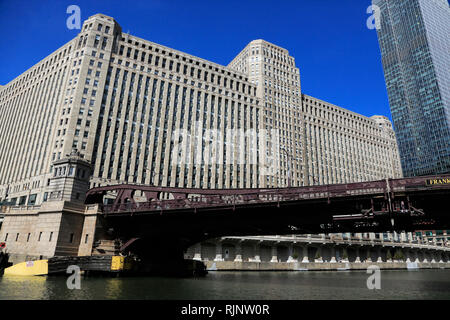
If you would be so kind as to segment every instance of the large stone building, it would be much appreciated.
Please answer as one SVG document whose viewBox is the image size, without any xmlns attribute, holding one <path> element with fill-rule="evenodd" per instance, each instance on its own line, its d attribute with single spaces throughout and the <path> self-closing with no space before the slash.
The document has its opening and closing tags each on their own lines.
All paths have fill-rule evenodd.
<svg viewBox="0 0 450 320">
<path fill-rule="evenodd" d="M 46 201 L 48 194 L 48 181 L 52 174 L 52 162 L 62 158 L 76 148 L 94 165 L 90 186 L 128 182 L 166 186 L 212 188 L 272 187 L 294 185 L 348 182 L 401 177 L 401 172 L 397 162 L 398 154 L 392 127 L 387 119 L 378 117 L 368 118 L 305 95 L 301 93 L 299 70 L 286 50 L 262 40 L 253 41 L 226 67 L 123 33 L 119 25 L 112 18 L 98 14 L 86 20 L 78 36 L 3 87 L 0 94 L 0 197 L 18 205 L 33 205 Z"/>
<path fill-rule="evenodd" d="M 12 211 L 6 216 L 0 237 L 16 237 L 18 248 L 38 239 L 42 230 L 30 229 L 42 210 L 56 206 L 46 202 L 59 200 L 81 202 L 84 196 L 80 190 L 55 195 L 57 177 L 72 177 L 76 172 L 60 172 L 62 164 L 66 164 L 73 149 L 77 149 L 92 166 L 89 177 L 81 177 L 92 187 L 126 182 L 163 186 L 203 188 L 258 188 L 340 183 L 402 177 L 394 130 L 389 120 L 382 116 L 366 117 L 301 93 L 300 73 L 288 51 L 263 40 L 256 40 L 249 43 L 227 67 L 124 33 L 113 18 L 98 13 L 85 21 L 78 36 L 0 89 L 0 200 L 15 206 L 32 208 L 43 204 L 43 209 L 27 212 L 36 217 L 23 220 Z M 85 244 L 92 243 L 92 231 L 84 234 L 81 220 L 74 224 L 78 231 L 67 232 Z M 58 246 L 53 246 L 45 252 L 59 252 Z M 78 214 L 85 215 L 90 213 L 78 207 Z M 58 185 L 60 191 L 66 188 L 65 182 Z M 62 221 L 61 217 L 55 216 L 53 221 Z M 63 232 L 55 225 L 55 232 Z"/>
<path fill-rule="evenodd" d="M 381 179 L 389 177 L 393 178 L 402 176 L 394 131 L 387 117 L 375 116 L 369 118 L 301 93 L 300 71 L 295 64 L 295 60 L 287 50 L 263 40 L 255 40 L 248 44 L 228 66 L 247 74 L 250 82 L 257 86 L 257 94 L 263 110 L 262 125 L 265 130 L 279 130 L 279 144 L 277 157 L 281 166 L 276 176 L 266 177 L 267 187 L 288 186 L 290 181 L 292 186 L 341 183 Z"/>
</svg>

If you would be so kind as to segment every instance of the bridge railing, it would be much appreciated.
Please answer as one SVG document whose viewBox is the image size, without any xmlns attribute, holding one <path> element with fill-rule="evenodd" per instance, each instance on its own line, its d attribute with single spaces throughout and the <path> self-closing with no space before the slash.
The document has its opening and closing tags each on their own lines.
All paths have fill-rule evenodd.
<svg viewBox="0 0 450 320">
<path fill-rule="evenodd" d="M 398 190 L 419 190 L 431 188 L 425 184 L 426 179 L 421 178 L 414 178 L 353 183 L 334 185 L 327 185 L 274 189 L 259 189 L 253 190 L 249 189 L 241 190 L 236 189 L 230 190 L 208 190 L 204 191 L 197 189 L 183 189 L 169 188 L 173 194 L 178 199 L 164 200 L 153 200 L 145 202 L 133 202 L 108 205 L 103 206 L 105 213 L 111 213 L 141 211 L 158 211 L 182 209 L 199 208 L 205 207 L 236 206 L 245 204 L 296 201 L 315 199 L 327 199 L 343 197 L 351 197 L 359 195 L 382 195 L 387 196 L 388 193 Z M 125 185 L 127 186 L 117 186 L 117 190 L 140 190 L 141 187 L 145 191 L 157 189 L 161 192 L 164 188 Z M 449 187 L 437 185 L 431 187 L 439 189 Z M 402 210 L 397 204 L 393 204 L 395 210 Z M 383 207 L 381 211 L 388 210 Z M 111 185 L 108 190 L 114 188 Z M 91 192 L 95 194 L 95 188 Z"/>
<path fill-rule="evenodd" d="M 339 189 L 335 188 L 332 192 L 318 192 L 314 189 L 299 194 L 296 190 L 288 190 L 278 194 L 276 190 L 264 190 L 257 194 L 253 193 L 249 194 L 217 195 L 200 195 L 195 197 L 184 199 L 158 200 L 154 200 L 146 202 L 133 202 L 117 204 L 104 205 L 104 212 L 107 213 L 135 211 L 159 211 L 208 207 L 233 206 L 249 204 L 266 203 L 276 203 L 290 201 L 298 201 L 312 199 L 323 199 L 349 196 L 359 194 L 364 194 L 383 193 L 383 189 L 369 189 L 349 190 L 344 187 Z"/>
</svg>

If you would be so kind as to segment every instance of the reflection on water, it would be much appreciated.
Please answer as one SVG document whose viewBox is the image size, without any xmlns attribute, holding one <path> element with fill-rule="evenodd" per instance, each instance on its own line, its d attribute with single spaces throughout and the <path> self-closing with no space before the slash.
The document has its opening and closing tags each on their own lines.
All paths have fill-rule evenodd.
<svg viewBox="0 0 450 320">
<path fill-rule="evenodd" d="M 190 299 L 198 300 L 233 299 L 243 300 L 262 299 L 394 299 L 450 299 L 450 270 L 422 270 L 418 271 L 381 271 L 381 290 L 367 290 L 366 282 L 369 275 L 364 272 L 353 271 L 349 272 L 222 272 L 210 273 L 204 278 L 192 278 L 182 279 L 155 277 L 123 278 L 82 278 L 80 290 L 71 290 L 67 289 L 65 277 L 30 277 L 8 276 L 0 277 L 0 299 L 43 299 L 47 300 L 66 299 Z"/>
</svg>

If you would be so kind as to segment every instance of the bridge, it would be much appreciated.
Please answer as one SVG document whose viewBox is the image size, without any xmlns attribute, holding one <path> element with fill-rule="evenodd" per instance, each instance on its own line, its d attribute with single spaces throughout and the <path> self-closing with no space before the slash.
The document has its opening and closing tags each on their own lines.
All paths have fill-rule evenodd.
<svg viewBox="0 0 450 320">
<path fill-rule="evenodd" d="M 173 239 L 173 246 L 186 248 L 195 243 L 211 238 L 226 236 L 241 236 L 362 232 L 409 231 L 431 229 L 448 229 L 450 225 L 449 205 L 450 193 L 450 175 L 418 177 L 332 185 L 263 189 L 227 189 L 213 190 L 182 188 L 159 187 L 140 185 L 116 185 L 93 188 L 87 192 L 86 204 L 101 204 L 101 225 L 108 230 L 110 236 L 123 239 L 122 251 L 139 239 L 146 247 L 150 243 L 154 246 L 167 247 L 167 238 Z"/>
</svg>

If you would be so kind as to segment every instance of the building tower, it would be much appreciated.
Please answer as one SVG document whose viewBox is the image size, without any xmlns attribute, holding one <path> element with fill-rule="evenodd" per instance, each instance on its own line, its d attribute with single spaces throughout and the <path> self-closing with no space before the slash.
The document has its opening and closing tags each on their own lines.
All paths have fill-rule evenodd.
<svg viewBox="0 0 450 320">
<path fill-rule="evenodd" d="M 379 6 L 381 10 L 381 27 L 378 31 L 378 36 L 391 112 L 398 141 L 404 176 L 430 175 L 450 172 L 450 36 L 450 8 L 447 0 L 373 0 L 373 4 Z"/>
<path fill-rule="evenodd" d="M 89 182 L 91 174 L 91 164 L 75 149 L 65 157 L 59 160 L 53 161 L 53 175 L 49 183 L 48 191 L 44 195 L 44 201 L 62 201 L 79 202 L 84 203 L 86 197 L 86 193 L 89 189 Z"/>
<path fill-rule="evenodd" d="M 276 162 L 279 166 L 274 175 L 265 177 L 267 187 L 301 186 L 309 182 L 308 177 L 305 181 L 304 173 L 302 136 L 303 128 L 300 114 L 301 106 L 301 96 L 300 73 L 296 66 L 294 57 L 290 56 L 288 50 L 275 45 L 264 40 L 253 40 L 228 64 L 229 67 L 248 74 L 249 81 L 257 85 L 257 94 L 263 106 L 263 113 L 261 125 L 266 132 L 272 132 L 279 141 L 272 141 L 277 147 L 269 149 L 269 156 L 277 160 Z"/>
</svg>

